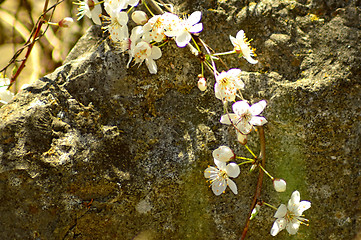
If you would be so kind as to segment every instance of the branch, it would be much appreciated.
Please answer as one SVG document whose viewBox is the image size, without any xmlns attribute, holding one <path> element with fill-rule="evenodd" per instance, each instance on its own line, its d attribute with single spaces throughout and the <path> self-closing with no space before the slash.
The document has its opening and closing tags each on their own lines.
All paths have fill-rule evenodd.
<svg viewBox="0 0 361 240">
<path fill-rule="evenodd" d="M 249 226 L 250 222 L 250 218 L 253 210 L 256 205 L 259 198 L 260 198 L 262 185 L 263 181 L 264 172 L 260 168 L 258 178 L 257 185 L 253 200 L 251 206 L 250 211 L 247 217 L 245 225 L 240 240 L 244 240 L 246 236 Z M 265 137 L 264 130 L 263 126 L 259 126 L 257 127 L 259 134 L 261 151 L 260 152 L 259 159 L 261 159 L 261 163 L 260 163 L 262 167 L 265 167 L 266 156 L 265 153 L 266 149 L 265 144 Z"/>
<path fill-rule="evenodd" d="M 45 23 L 44 17 L 46 13 L 47 13 L 53 9 L 58 5 L 64 1 L 64 0 L 59 1 L 49 8 L 48 7 L 49 0 L 45 0 L 43 11 L 41 15 L 38 19 L 35 27 L 31 33 L 30 37 L 29 38 L 26 42 L 24 47 L 23 47 L 17 51 L 13 58 L 11 59 L 9 64 L 4 68 L 0 71 L 3 71 L 12 63 L 16 61 L 16 59 L 25 48 L 25 45 L 27 47 L 27 51 L 23 60 L 21 64 L 14 75 L 12 76 L 10 80 L 10 85 L 8 86 L 8 90 L 16 80 L 25 66 L 25 64 L 30 54 L 35 43 L 45 32 L 44 33 L 40 33 L 42 25 Z"/>
</svg>

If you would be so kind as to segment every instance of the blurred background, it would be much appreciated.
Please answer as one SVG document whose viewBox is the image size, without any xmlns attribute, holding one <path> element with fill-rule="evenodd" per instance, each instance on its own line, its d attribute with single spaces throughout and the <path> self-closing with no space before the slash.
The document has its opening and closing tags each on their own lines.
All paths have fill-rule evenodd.
<svg viewBox="0 0 361 240">
<path fill-rule="evenodd" d="M 68 28 L 60 28 L 57 26 L 49 26 L 45 34 L 40 40 L 35 43 L 29 58 L 26 63 L 26 67 L 22 71 L 11 90 L 15 93 L 20 90 L 23 84 L 27 84 L 51 72 L 56 68 L 60 66 L 68 53 L 82 35 L 86 32 L 87 28 L 93 24 L 91 20 L 86 17 L 78 21 L 76 16 L 77 12 L 77 5 L 73 4 L 72 1 L 66 0 L 56 6 L 51 22 L 57 22 L 66 17 L 73 17 L 74 23 Z M 9 62 L 15 53 L 19 48 L 23 47 L 43 10 L 45 2 L 45 0 L 0 0 L 0 69 L 3 69 Z M 22 62 L 18 61 L 10 66 L 5 70 L 6 77 L 10 78 L 13 72 Z M 50 0 L 48 4 L 48 8 L 60 1 Z M 26 52 L 26 48 L 18 58 L 18 60 L 22 60 Z M 47 24 L 42 25 L 42 31 L 45 31 Z M 46 20 L 51 15 L 52 11 L 47 14 Z"/>
</svg>

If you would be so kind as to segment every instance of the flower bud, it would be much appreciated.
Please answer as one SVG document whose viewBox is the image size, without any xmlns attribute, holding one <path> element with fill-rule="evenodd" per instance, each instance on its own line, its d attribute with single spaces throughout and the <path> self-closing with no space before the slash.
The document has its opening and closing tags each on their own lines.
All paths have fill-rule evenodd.
<svg viewBox="0 0 361 240">
<path fill-rule="evenodd" d="M 74 22 L 72 18 L 68 17 L 66 17 L 64 18 L 58 22 L 59 27 L 63 27 L 66 28 L 68 27 Z"/>
<path fill-rule="evenodd" d="M 200 91 L 205 91 L 207 89 L 206 80 L 204 77 L 200 77 L 198 81 L 198 84 L 197 85 Z"/>
<path fill-rule="evenodd" d="M 148 22 L 148 18 L 146 13 L 143 11 L 141 11 L 137 10 L 132 13 L 131 17 L 134 22 L 139 25 L 143 25 Z"/>
<path fill-rule="evenodd" d="M 275 178 L 273 181 L 273 183 L 274 187 L 277 192 L 282 192 L 286 191 L 286 181 L 282 179 Z"/>
<path fill-rule="evenodd" d="M 220 147 L 214 150 L 212 154 L 213 158 L 220 161 L 225 162 L 227 162 L 235 158 L 235 154 L 233 152 L 229 147 L 225 146 L 220 146 Z"/>
<path fill-rule="evenodd" d="M 255 207 L 252 211 L 251 216 L 249 220 L 250 220 L 254 219 L 259 212 L 261 206 L 258 204 L 257 203 Z"/>
<path fill-rule="evenodd" d="M 245 135 L 241 133 L 237 130 L 237 139 L 240 144 L 245 145 L 247 144 L 247 135 Z"/>
</svg>

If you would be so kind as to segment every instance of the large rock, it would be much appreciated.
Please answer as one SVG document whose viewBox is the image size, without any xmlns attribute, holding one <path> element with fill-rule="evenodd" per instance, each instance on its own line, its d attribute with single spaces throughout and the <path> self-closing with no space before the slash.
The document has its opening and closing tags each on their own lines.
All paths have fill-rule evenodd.
<svg viewBox="0 0 361 240">
<path fill-rule="evenodd" d="M 202 94 L 196 87 L 196 77 L 200 70 L 199 62 L 185 49 L 178 49 L 173 42 L 163 48 L 163 57 L 157 61 L 158 75 L 150 75 L 145 66 L 126 69 L 127 56 L 115 52 L 111 43 L 103 36 L 100 27 L 93 26 L 74 48 L 63 65 L 53 73 L 44 77 L 17 95 L 14 101 L 0 109 L 0 239 L 238 239 L 241 234 L 257 182 L 257 174 L 248 174 L 248 167 L 242 167 L 240 177 L 236 179 L 239 191 L 237 196 L 228 190 L 219 197 L 214 196 L 202 172 L 212 162 L 211 151 L 224 143 L 229 146 L 239 155 L 250 157 L 243 147 L 236 143 L 234 130 L 220 124 L 218 120 L 222 113 L 221 102 L 214 98 L 212 76 L 208 74 L 209 90 Z M 264 98 L 269 102 L 264 114 L 270 123 L 266 126 L 267 158 L 266 167 L 273 175 L 287 179 L 288 190 L 281 194 L 275 193 L 270 180 L 265 178 L 261 199 L 276 206 L 287 201 L 293 191 L 297 189 L 301 192 L 301 199 L 312 201 L 312 208 L 304 213 L 310 221 L 310 227 L 302 226 L 294 239 L 353 239 L 361 229 L 360 201 L 361 171 L 361 130 L 360 9 L 355 0 L 342 3 L 335 1 L 262 1 L 245 5 L 239 1 L 183 1 L 179 11 L 202 10 L 204 31 L 201 35 L 217 52 L 231 50 L 229 35 L 234 35 L 243 28 L 257 49 L 259 64 L 251 66 L 242 59 L 228 57 L 223 60 L 230 67 L 239 67 L 244 70 L 245 98 L 255 102 Z M 273 239 L 269 233 L 273 220 L 274 209 L 264 207 L 250 226 L 247 239 Z M 257 133 L 253 133 L 248 141 L 251 148 L 258 149 Z M 289 236 L 284 230 L 276 238 L 285 239 Z"/>
</svg>

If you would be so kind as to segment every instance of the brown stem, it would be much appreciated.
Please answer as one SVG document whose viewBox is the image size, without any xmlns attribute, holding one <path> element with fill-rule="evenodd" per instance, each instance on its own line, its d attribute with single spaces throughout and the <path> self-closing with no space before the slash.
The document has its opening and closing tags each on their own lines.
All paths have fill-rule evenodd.
<svg viewBox="0 0 361 240">
<path fill-rule="evenodd" d="M 260 168 L 258 178 L 257 185 L 253 200 L 251 206 L 249 214 L 248 214 L 246 222 L 240 240 L 244 240 L 246 236 L 249 227 L 251 214 L 252 214 L 252 211 L 256 205 L 259 198 L 260 198 L 262 185 L 263 181 L 264 172 Z M 261 159 L 261 163 L 260 163 L 262 167 L 265 167 L 266 156 L 265 153 L 266 148 L 265 147 L 265 137 L 264 130 L 263 126 L 258 126 L 257 128 L 259 133 L 260 143 L 260 147 L 261 149 L 259 159 Z"/>
<path fill-rule="evenodd" d="M 40 20 L 37 25 L 35 32 L 33 36 L 33 40 L 32 42 L 29 46 L 25 55 L 25 59 L 24 59 L 14 75 L 11 78 L 9 87 L 14 83 L 24 67 L 25 67 L 25 64 L 30 54 L 35 43 L 35 40 L 39 34 L 42 26 L 44 22 L 43 20 Z M 43 11 L 43 13 L 45 12 L 48 6 L 49 0 L 45 0 Z"/>
<path fill-rule="evenodd" d="M 10 85 L 8 86 L 8 90 L 16 80 L 25 66 L 25 64 L 30 54 L 35 43 L 43 34 L 40 33 L 42 25 L 45 23 L 44 17 L 46 13 L 53 9 L 59 4 L 63 2 L 64 0 L 59 1 L 49 8 L 48 9 L 49 0 L 45 0 L 43 11 L 36 24 L 36 26 L 33 30 L 30 37 L 29 38 L 22 49 L 17 51 L 18 55 L 16 53 L 8 65 L 0 71 L 4 71 L 11 63 L 16 61 L 16 59 L 24 48 L 27 47 L 27 51 L 23 60 L 21 64 L 14 75 L 12 76 L 10 80 Z"/>
</svg>

